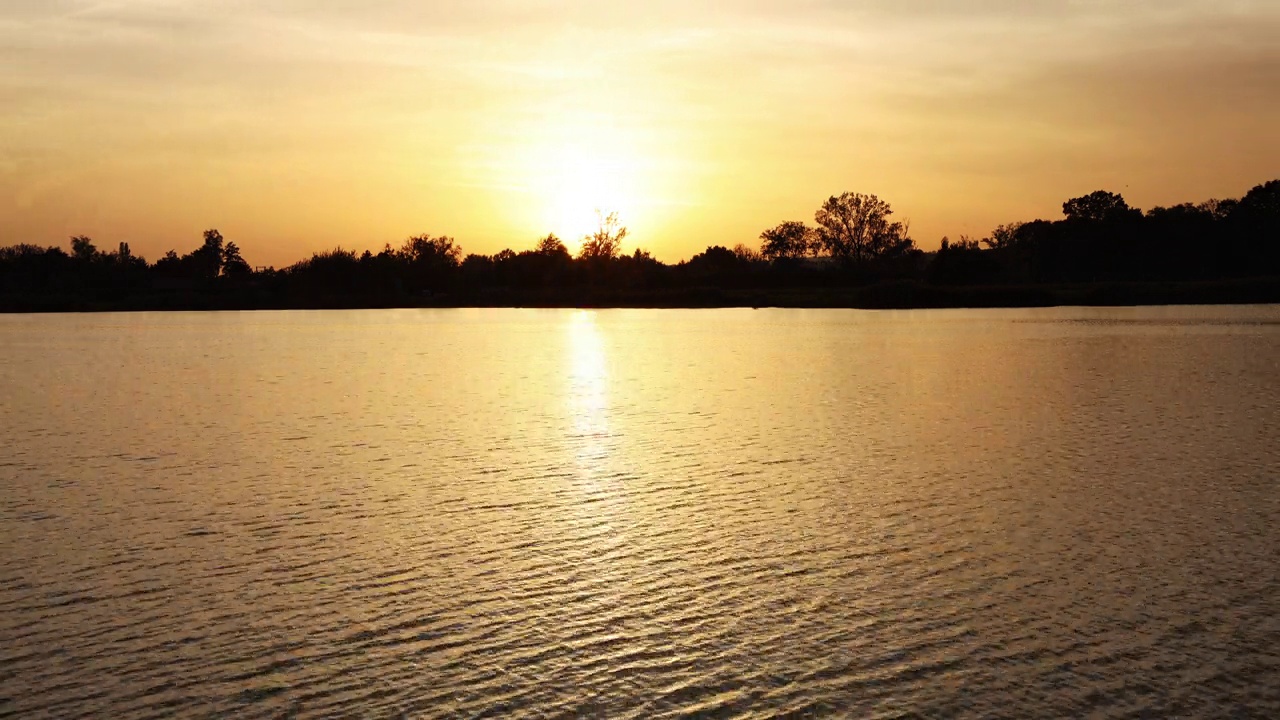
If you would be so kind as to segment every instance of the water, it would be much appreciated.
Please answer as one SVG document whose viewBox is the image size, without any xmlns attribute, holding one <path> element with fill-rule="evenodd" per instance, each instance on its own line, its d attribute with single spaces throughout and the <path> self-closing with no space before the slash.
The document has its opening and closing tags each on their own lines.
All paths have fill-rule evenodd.
<svg viewBox="0 0 1280 720">
<path fill-rule="evenodd" d="M 1280 717 L 1280 490 L 1280 308 L 1278 307 L 896 312 L 758 310 L 652 311 L 469 310 L 0 316 L 0 715 L 18 717 L 745 717 Z"/>
</svg>

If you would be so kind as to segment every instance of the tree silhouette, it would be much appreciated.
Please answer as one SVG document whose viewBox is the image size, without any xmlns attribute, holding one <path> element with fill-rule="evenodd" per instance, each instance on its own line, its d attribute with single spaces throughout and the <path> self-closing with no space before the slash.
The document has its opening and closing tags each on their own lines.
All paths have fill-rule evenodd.
<svg viewBox="0 0 1280 720">
<path fill-rule="evenodd" d="M 890 222 L 889 217 L 893 212 L 891 205 L 875 196 L 847 192 L 839 196 L 831 196 L 816 213 L 815 219 L 819 226 L 819 244 L 829 255 L 847 261 L 862 261 L 902 253 L 913 248 L 913 243 L 907 235 L 907 226 L 900 222 Z"/>
<path fill-rule="evenodd" d="M 451 237 L 445 236 L 432 237 L 425 234 L 417 236 L 410 237 L 401 248 L 400 254 L 411 263 L 447 266 L 457 266 L 461 257 L 461 249 Z"/>
<path fill-rule="evenodd" d="M 818 247 L 817 233 L 803 222 L 795 221 L 786 221 L 761 233 L 760 238 L 762 242 L 760 253 L 764 258 L 773 261 L 784 259 L 797 259 L 805 256 Z"/>
<path fill-rule="evenodd" d="M 792 220 L 760 233 L 761 254 L 748 247 L 715 245 L 679 265 L 666 265 L 641 249 L 625 255 L 620 249 L 627 232 L 614 213 L 600 216 L 599 229 L 585 237 L 577 260 L 554 234 L 539 238 L 531 249 L 462 257 L 462 249 L 451 237 L 420 235 L 376 252 L 326 251 L 281 270 L 252 270 L 237 245 L 210 228 L 200 245 L 183 256 L 171 250 L 153 264 L 133 254 L 127 242 L 102 253 L 88 236 L 76 235 L 64 248 L 21 244 L 0 248 L 0 310 L 42 310 L 291 307 L 378 307 L 461 302 L 483 304 L 696 304 L 776 302 L 823 305 L 850 302 L 884 306 L 1116 301 L 1267 302 L 1280 298 L 1280 179 L 1254 186 L 1244 197 L 1152 208 L 1147 214 L 1129 206 L 1119 194 L 1101 191 L 1063 202 L 1064 219 L 999 225 L 980 241 L 947 239 L 935 254 L 916 251 L 904 223 L 893 222 L 891 206 L 875 196 L 848 193 L 828 198 L 816 213 L 817 229 Z M 770 262 L 820 252 L 842 261 L 801 266 Z"/>
<path fill-rule="evenodd" d="M 445 286 L 449 285 L 456 269 L 460 266 L 462 251 L 454 239 L 448 236 L 433 237 L 427 234 L 408 238 L 400 250 L 396 252 L 396 259 L 404 267 L 403 284 L 406 288 L 415 292 L 431 294 Z"/>
<path fill-rule="evenodd" d="M 1131 217 L 1138 212 L 1131 208 L 1121 195 L 1106 191 L 1099 190 L 1088 195 L 1068 200 L 1063 205 L 1063 213 L 1068 220 L 1098 223 L 1116 221 Z"/>
<path fill-rule="evenodd" d="M 710 246 L 704 251 L 694 256 L 688 261 L 688 265 L 696 271 L 704 273 L 722 273 L 733 270 L 742 262 L 739 256 L 733 251 L 722 246 Z"/>
<path fill-rule="evenodd" d="M 99 253 L 91 238 L 84 236 L 76 236 L 71 238 L 72 253 L 72 257 L 83 262 L 93 261 Z"/>
<path fill-rule="evenodd" d="M 538 254 L 546 256 L 558 256 L 569 257 L 569 253 L 567 248 L 564 244 L 554 233 L 550 233 L 545 237 L 540 239 L 537 244 L 534 251 Z"/>
<path fill-rule="evenodd" d="M 243 258 L 240 250 L 235 242 L 229 242 L 224 247 L 222 253 L 222 273 L 226 276 L 242 276 L 251 272 L 251 268 Z"/>
<path fill-rule="evenodd" d="M 620 254 L 622 241 L 627 237 L 628 229 L 620 224 L 617 212 L 611 212 L 607 216 L 598 213 L 599 223 L 596 231 L 584 237 L 579 257 L 585 260 L 608 260 L 617 258 Z"/>
<path fill-rule="evenodd" d="M 1280 220 L 1280 180 L 1273 180 L 1254 187 L 1239 201 L 1236 209 L 1258 220 L 1273 222 Z"/>
<path fill-rule="evenodd" d="M 1019 237 L 1019 233 L 1024 223 L 1020 222 L 999 225 L 993 229 L 988 238 L 983 238 L 980 242 L 992 249 L 998 250 L 1012 247 L 1017 244 Z"/>
<path fill-rule="evenodd" d="M 217 278 L 221 273 L 223 263 L 224 239 L 220 232 L 215 229 L 205 230 L 203 245 L 192 253 L 190 257 L 198 275 L 204 278 L 211 279 Z"/>
<path fill-rule="evenodd" d="M 748 263 L 755 263 L 762 259 L 761 253 L 743 243 L 737 243 L 732 250 L 734 254 L 741 262 Z"/>
<path fill-rule="evenodd" d="M 1230 220 L 1238 229 L 1247 248 L 1248 262 L 1257 269 L 1267 269 L 1273 272 L 1280 272 L 1280 180 L 1274 180 L 1253 188 L 1243 197 L 1232 211 Z"/>
</svg>

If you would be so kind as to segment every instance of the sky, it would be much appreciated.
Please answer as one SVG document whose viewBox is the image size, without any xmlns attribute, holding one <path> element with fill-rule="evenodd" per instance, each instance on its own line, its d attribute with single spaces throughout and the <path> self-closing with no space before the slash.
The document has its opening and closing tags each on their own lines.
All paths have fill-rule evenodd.
<svg viewBox="0 0 1280 720">
<path fill-rule="evenodd" d="M 1280 174 L 1280 3 L 1273 0 L 723 0 L 594 0 L 0 0 L 0 243 L 66 244 L 69 235 L 87 234 L 107 249 L 124 240 L 148 259 L 198 246 L 203 229 L 217 227 L 255 265 L 284 266 L 320 250 L 381 248 L 417 234 L 450 235 L 469 253 L 528 248 L 550 231 L 574 248 L 599 211 L 617 211 L 631 233 L 623 250 L 641 246 L 667 262 L 685 259 L 712 244 L 758 246 L 760 231 L 786 220 L 809 220 L 825 198 L 843 191 L 873 193 L 890 202 L 922 249 L 934 249 L 943 235 L 981 237 L 1000 222 L 1060 217 L 1062 201 L 1100 189 L 1116 191 L 1140 208 L 1239 195 Z"/>
</svg>

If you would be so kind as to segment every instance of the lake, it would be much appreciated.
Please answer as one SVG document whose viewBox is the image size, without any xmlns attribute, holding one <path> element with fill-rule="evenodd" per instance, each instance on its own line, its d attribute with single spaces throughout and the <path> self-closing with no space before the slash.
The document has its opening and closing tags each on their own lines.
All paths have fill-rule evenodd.
<svg viewBox="0 0 1280 720">
<path fill-rule="evenodd" d="M 440 310 L 0 316 L 0 717 L 744 717 L 1280 717 L 1280 306 L 893 312 L 777 310 Z"/>
</svg>

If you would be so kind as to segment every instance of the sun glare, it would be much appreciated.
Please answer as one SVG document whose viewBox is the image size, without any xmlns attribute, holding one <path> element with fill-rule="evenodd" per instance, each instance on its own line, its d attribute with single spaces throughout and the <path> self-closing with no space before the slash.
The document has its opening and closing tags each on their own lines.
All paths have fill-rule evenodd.
<svg viewBox="0 0 1280 720">
<path fill-rule="evenodd" d="M 643 199 L 646 169 L 635 143 L 624 130 L 606 122 L 588 123 L 576 119 L 558 127 L 545 129 L 530 142 L 526 171 L 529 178 L 526 184 L 547 232 L 555 232 L 573 252 L 580 247 L 582 238 L 597 228 L 599 214 L 618 213 L 624 224 L 642 222 L 640 206 Z"/>
<path fill-rule="evenodd" d="M 548 187 L 542 189 L 547 209 L 546 222 L 551 229 L 572 245 L 597 228 L 597 213 L 618 212 L 625 216 L 634 208 L 630 198 L 633 194 L 628 184 L 626 163 L 581 148 L 571 147 L 562 149 L 554 169 L 546 180 Z"/>
</svg>

